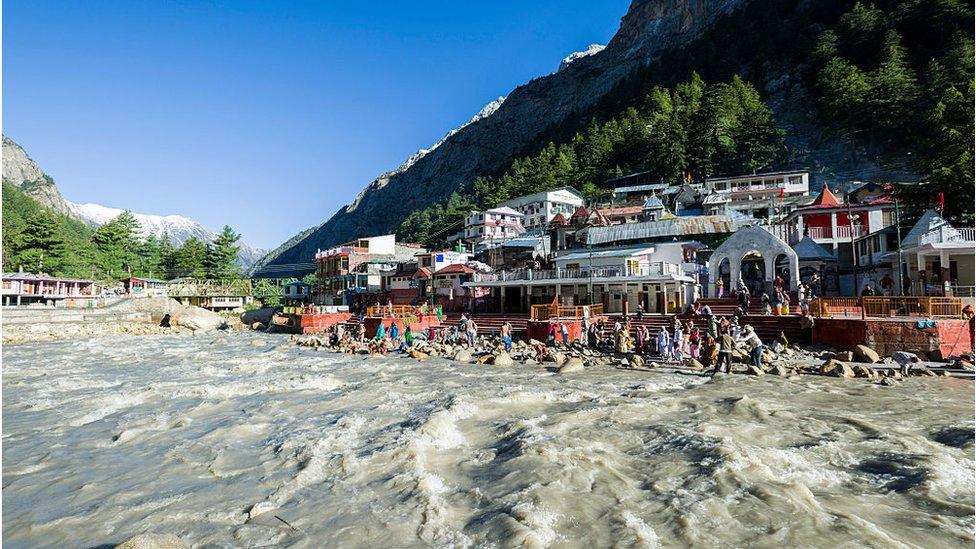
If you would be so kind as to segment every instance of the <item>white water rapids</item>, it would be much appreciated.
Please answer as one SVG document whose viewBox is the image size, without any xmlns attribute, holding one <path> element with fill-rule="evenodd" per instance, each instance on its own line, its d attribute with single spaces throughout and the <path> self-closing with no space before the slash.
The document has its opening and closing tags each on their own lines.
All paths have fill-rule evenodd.
<svg viewBox="0 0 976 549">
<path fill-rule="evenodd" d="M 148 336 L 9 346 L 3 348 L 3 540 L 5 547 L 89 547 L 116 543 L 141 532 L 174 533 L 193 546 L 394 547 L 417 546 L 498 547 L 670 547 L 674 546 L 973 547 L 974 537 L 973 384 L 968 380 L 916 377 L 891 388 L 858 380 L 733 376 L 706 377 L 599 367 L 561 376 L 538 366 L 495 367 L 430 360 L 349 357 L 281 344 L 284 337 L 261 336 L 266 344 L 253 347 L 250 333 L 224 336 Z M 249 519 L 253 507 L 268 511 Z"/>
</svg>

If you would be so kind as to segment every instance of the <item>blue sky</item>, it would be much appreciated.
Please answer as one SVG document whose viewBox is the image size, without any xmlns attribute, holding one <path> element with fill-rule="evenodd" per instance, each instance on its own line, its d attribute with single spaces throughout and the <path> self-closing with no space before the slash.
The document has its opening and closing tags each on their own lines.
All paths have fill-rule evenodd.
<svg viewBox="0 0 976 549">
<path fill-rule="evenodd" d="M 68 2 L 12 0 L 3 3 L 3 132 L 23 146 L 59 186 L 66 198 L 148 213 L 188 215 L 214 230 L 230 223 L 251 245 L 273 248 L 302 229 L 322 223 L 377 176 L 471 117 L 486 103 L 534 77 L 554 71 L 564 55 L 611 39 L 630 0 L 587 1 L 567 0 L 454 2 L 361 2 L 129 1 Z"/>
</svg>

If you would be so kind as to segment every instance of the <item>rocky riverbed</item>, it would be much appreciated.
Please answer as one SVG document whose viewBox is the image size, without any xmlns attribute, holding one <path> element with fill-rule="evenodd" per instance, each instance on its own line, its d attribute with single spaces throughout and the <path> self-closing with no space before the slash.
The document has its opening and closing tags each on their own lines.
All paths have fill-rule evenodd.
<svg viewBox="0 0 976 549">
<path fill-rule="evenodd" d="M 140 337 L 138 345 L 119 337 L 18 345 L 3 349 L 3 542 L 11 548 L 45 545 L 94 546 L 117 543 L 146 531 L 194 546 L 550 546 L 798 546 L 972 547 L 974 539 L 973 385 L 968 379 L 910 377 L 892 386 L 818 375 L 702 375 L 692 370 L 622 367 L 618 357 L 587 357 L 582 370 L 557 374 L 554 364 L 488 365 L 436 357 L 418 358 L 332 353 L 294 344 L 285 336 L 237 332 L 215 335 Z"/>
</svg>

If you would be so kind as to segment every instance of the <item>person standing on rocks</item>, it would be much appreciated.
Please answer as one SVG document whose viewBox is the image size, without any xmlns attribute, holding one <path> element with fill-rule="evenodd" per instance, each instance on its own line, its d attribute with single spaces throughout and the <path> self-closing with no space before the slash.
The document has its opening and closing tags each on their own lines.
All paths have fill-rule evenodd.
<svg viewBox="0 0 976 549">
<path fill-rule="evenodd" d="M 700 361 L 705 368 L 711 367 L 714 363 L 716 355 L 716 340 L 710 335 L 706 335 L 700 350 Z"/>
<path fill-rule="evenodd" d="M 468 344 L 469 346 L 474 347 L 476 343 L 477 337 L 477 325 L 473 319 L 469 319 L 467 323 L 467 330 L 466 332 Z"/>
<path fill-rule="evenodd" d="M 567 326 L 565 322 L 560 322 L 560 333 L 563 345 L 568 348 L 569 346 L 569 331 Z"/>
<path fill-rule="evenodd" d="M 683 362 L 684 354 L 683 349 L 685 338 L 679 323 L 678 326 L 675 330 L 672 340 L 672 347 L 673 359 L 680 363 Z"/>
<path fill-rule="evenodd" d="M 718 372 L 722 372 L 727 373 L 731 372 L 731 357 L 735 347 L 735 343 L 728 330 L 723 330 L 719 338 L 718 342 L 717 359 L 713 375 Z"/>
<path fill-rule="evenodd" d="M 659 352 L 663 360 L 671 360 L 671 338 L 666 326 L 662 326 L 657 336 L 657 344 Z"/>
<path fill-rule="evenodd" d="M 751 325 L 745 325 L 739 339 L 739 343 L 745 344 L 750 350 L 751 361 L 752 365 L 761 368 L 762 366 L 762 354 L 764 347 L 762 342 Z"/>
</svg>

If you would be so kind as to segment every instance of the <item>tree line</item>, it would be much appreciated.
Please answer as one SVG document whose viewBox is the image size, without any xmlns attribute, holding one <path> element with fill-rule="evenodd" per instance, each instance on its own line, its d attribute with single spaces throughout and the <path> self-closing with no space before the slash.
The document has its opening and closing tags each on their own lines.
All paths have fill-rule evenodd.
<svg viewBox="0 0 976 549">
<path fill-rule="evenodd" d="M 605 180 L 635 172 L 650 172 L 662 182 L 679 183 L 720 173 L 750 173 L 773 166 L 785 157 L 784 130 L 778 127 L 771 111 L 750 83 L 737 76 L 726 82 L 706 84 L 696 72 L 688 80 L 671 88 L 654 87 L 639 104 L 602 123 L 592 120 L 586 129 L 560 145 L 551 141 L 537 153 L 515 159 L 507 171 L 497 177 L 485 176 L 477 178 L 467 191 L 453 193 L 450 197 L 427 208 L 413 212 L 405 219 L 398 232 L 400 238 L 421 242 L 445 236 L 438 233 L 439 228 L 457 224 L 469 210 L 490 207 L 511 198 L 563 186 L 574 186 L 590 199 L 604 198 L 609 191 L 600 186 Z"/>
<path fill-rule="evenodd" d="M 72 217 L 55 214 L 9 183 L 3 182 L 3 267 L 5 271 L 41 272 L 57 276 L 88 278 L 104 281 L 117 281 L 132 276 L 168 279 L 185 276 L 204 278 L 240 278 L 241 270 L 237 263 L 240 235 L 227 225 L 210 244 L 192 236 L 177 247 L 167 233 L 140 238 L 140 224 L 130 212 L 125 212 L 94 230 Z"/>
</svg>

